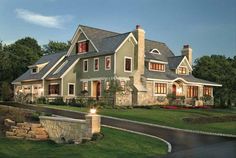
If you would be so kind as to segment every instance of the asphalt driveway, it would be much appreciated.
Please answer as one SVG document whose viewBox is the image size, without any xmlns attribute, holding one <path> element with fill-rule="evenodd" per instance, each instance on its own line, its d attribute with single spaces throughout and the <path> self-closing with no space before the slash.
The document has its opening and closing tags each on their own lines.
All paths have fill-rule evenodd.
<svg viewBox="0 0 236 158">
<path fill-rule="evenodd" d="M 169 142 L 172 146 L 172 152 L 164 157 L 187 158 L 210 158 L 208 157 L 215 158 L 236 158 L 236 138 L 225 137 L 219 136 L 214 136 L 201 134 L 197 134 L 188 132 L 164 128 L 138 123 L 122 120 L 114 118 L 106 117 L 102 117 L 101 120 L 102 124 L 105 125 L 121 128 L 134 131 L 143 133 L 159 137 Z M 84 113 L 69 111 L 53 109 L 45 107 L 41 107 L 29 105 L 15 105 L 18 107 L 30 109 L 42 112 L 46 112 L 67 117 L 75 118 L 79 119 L 83 119 L 85 114 Z"/>
</svg>

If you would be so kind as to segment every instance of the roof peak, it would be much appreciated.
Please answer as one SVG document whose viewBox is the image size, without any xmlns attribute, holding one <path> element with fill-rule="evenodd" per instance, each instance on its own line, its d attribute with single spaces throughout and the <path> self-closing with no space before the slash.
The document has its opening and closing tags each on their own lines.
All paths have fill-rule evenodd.
<svg viewBox="0 0 236 158">
<path fill-rule="evenodd" d="M 118 34 L 122 34 L 117 32 L 116 32 L 103 29 L 95 27 L 88 26 L 86 25 L 81 25 L 80 23 L 79 27 L 87 27 L 87 28 L 99 30 L 108 32 Z"/>
</svg>

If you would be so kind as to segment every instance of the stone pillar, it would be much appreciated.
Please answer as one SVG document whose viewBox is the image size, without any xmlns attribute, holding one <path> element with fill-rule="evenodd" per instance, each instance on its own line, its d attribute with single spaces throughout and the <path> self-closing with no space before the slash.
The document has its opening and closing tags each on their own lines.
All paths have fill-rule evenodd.
<svg viewBox="0 0 236 158">
<path fill-rule="evenodd" d="M 101 119 L 100 115 L 94 114 L 89 114 L 85 116 L 87 129 L 87 136 L 90 137 L 95 133 L 99 133 L 101 129 Z"/>
</svg>

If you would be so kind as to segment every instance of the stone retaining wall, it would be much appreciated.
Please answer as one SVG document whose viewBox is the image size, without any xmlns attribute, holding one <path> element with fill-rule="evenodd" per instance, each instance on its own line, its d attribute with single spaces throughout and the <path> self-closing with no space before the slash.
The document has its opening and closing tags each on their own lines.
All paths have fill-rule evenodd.
<svg viewBox="0 0 236 158">
<path fill-rule="evenodd" d="M 40 116 L 40 122 L 47 132 L 48 132 L 49 138 L 57 143 L 74 143 L 79 144 L 84 139 L 91 139 L 92 135 L 95 133 L 99 133 L 100 131 L 100 115 L 90 114 L 85 116 L 85 120 L 74 119 L 70 118 L 60 117 L 56 117 Z"/>
<path fill-rule="evenodd" d="M 11 138 L 19 139 L 36 140 L 48 140 L 48 135 L 45 129 L 46 128 L 43 128 L 41 124 L 33 123 L 23 122 L 25 123 L 17 123 L 16 125 L 12 124 L 15 122 L 8 119 L 5 120 L 5 125 L 9 127 L 9 129 L 10 130 L 6 131 L 6 137 Z M 10 122 L 12 123 L 9 123 Z"/>
</svg>

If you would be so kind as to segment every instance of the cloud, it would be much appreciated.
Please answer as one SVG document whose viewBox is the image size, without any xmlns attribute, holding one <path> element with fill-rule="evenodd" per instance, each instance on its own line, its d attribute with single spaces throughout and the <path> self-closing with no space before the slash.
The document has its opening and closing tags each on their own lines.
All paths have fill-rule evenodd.
<svg viewBox="0 0 236 158">
<path fill-rule="evenodd" d="M 17 15 L 18 18 L 22 19 L 27 22 L 38 25 L 45 27 L 52 28 L 63 28 L 63 24 L 66 22 L 71 20 L 72 18 L 73 17 L 69 15 L 63 16 L 47 16 L 36 13 L 23 9 L 16 9 L 15 11 Z"/>
</svg>

